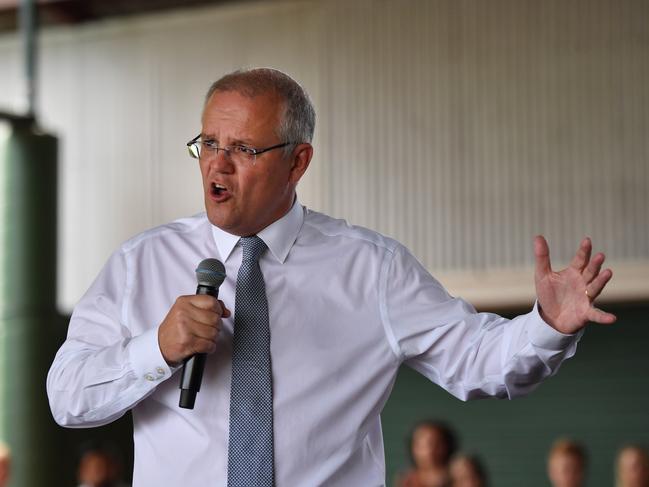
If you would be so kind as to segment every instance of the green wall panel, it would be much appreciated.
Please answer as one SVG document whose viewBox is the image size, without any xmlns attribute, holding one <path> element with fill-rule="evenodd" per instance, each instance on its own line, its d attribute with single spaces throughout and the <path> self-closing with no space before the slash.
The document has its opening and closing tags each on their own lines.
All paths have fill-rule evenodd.
<svg viewBox="0 0 649 487">
<path fill-rule="evenodd" d="M 55 288 L 56 282 L 57 142 L 55 137 L 34 132 L 30 123 L 20 122 L 3 131 L 4 136 L 0 142 L 0 407 L 0 435 L 12 450 L 12 486 L 46 486 L 56 460 L 50 452 L 56 448 L 52 434 L 53 428 L 48 418 L 48 410 L 44 379 L 56 333 Z"/>
</svg>

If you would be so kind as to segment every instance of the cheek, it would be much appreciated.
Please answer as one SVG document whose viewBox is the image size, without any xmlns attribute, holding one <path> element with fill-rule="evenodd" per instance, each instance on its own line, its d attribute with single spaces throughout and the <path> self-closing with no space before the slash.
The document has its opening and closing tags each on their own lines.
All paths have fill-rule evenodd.
<svg viewBox="0 0 649 487">
<path fill-rule="evenodd" d="M 204 185 L 205 185 L 208 178 L 209 167 L 208 166 L 203 164 L 199 164 L 199 169 L 201 176 L 203 184 Z"/>
<path fill-rule="evenodd" d="M 272 172 L 264 172 L 241 181 L 242 187 L 245 187 L 248 194 L 251 198 L 257 201 L 263 200 L 261 201 L 271 200 L 281 194 L 285 185 L 285 180 L 283 180 L 280 174 Z"/>
</svg>

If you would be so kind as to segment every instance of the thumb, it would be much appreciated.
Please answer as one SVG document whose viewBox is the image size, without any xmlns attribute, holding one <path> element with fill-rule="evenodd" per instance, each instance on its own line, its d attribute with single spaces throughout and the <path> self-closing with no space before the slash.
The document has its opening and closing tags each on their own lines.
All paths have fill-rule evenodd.
<svg viewBox="0 0 649 487">
<path fill-rule="evenodd" d="M 535 270 L 537 279 L 543 276 L 552 272 L 550 260 L 549 249 L 546 239 L 541 235 L 537 235 L 534 240 L 534 250 L 536 262 Z"/>
</svg>

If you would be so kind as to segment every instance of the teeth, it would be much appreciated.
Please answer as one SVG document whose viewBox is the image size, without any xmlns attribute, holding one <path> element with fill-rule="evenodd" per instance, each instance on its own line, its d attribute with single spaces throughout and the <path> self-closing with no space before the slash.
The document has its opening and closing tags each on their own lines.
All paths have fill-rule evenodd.
<svg viewBox="0 0 649 487">
<path fill-rule="evenodd" d="M 219 190 L 225 190 L 226 188 L 225 186 L 215 183 L 214 182 L 214 187 Z"/>
</svg>

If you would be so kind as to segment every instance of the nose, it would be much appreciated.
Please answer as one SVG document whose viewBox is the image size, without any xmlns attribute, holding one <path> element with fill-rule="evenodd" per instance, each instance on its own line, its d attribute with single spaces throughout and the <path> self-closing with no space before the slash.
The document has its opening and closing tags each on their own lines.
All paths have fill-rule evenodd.
<svg viewBox="0 0 649 487">
<path fill-rule="evenodd" d="M 210 171 L 221 173 L 230 173 L 234 172 L 234 165 L 229 155 L 226 150 L 220 148 L 210 155 L 209 164 Z"/>
</svg>

